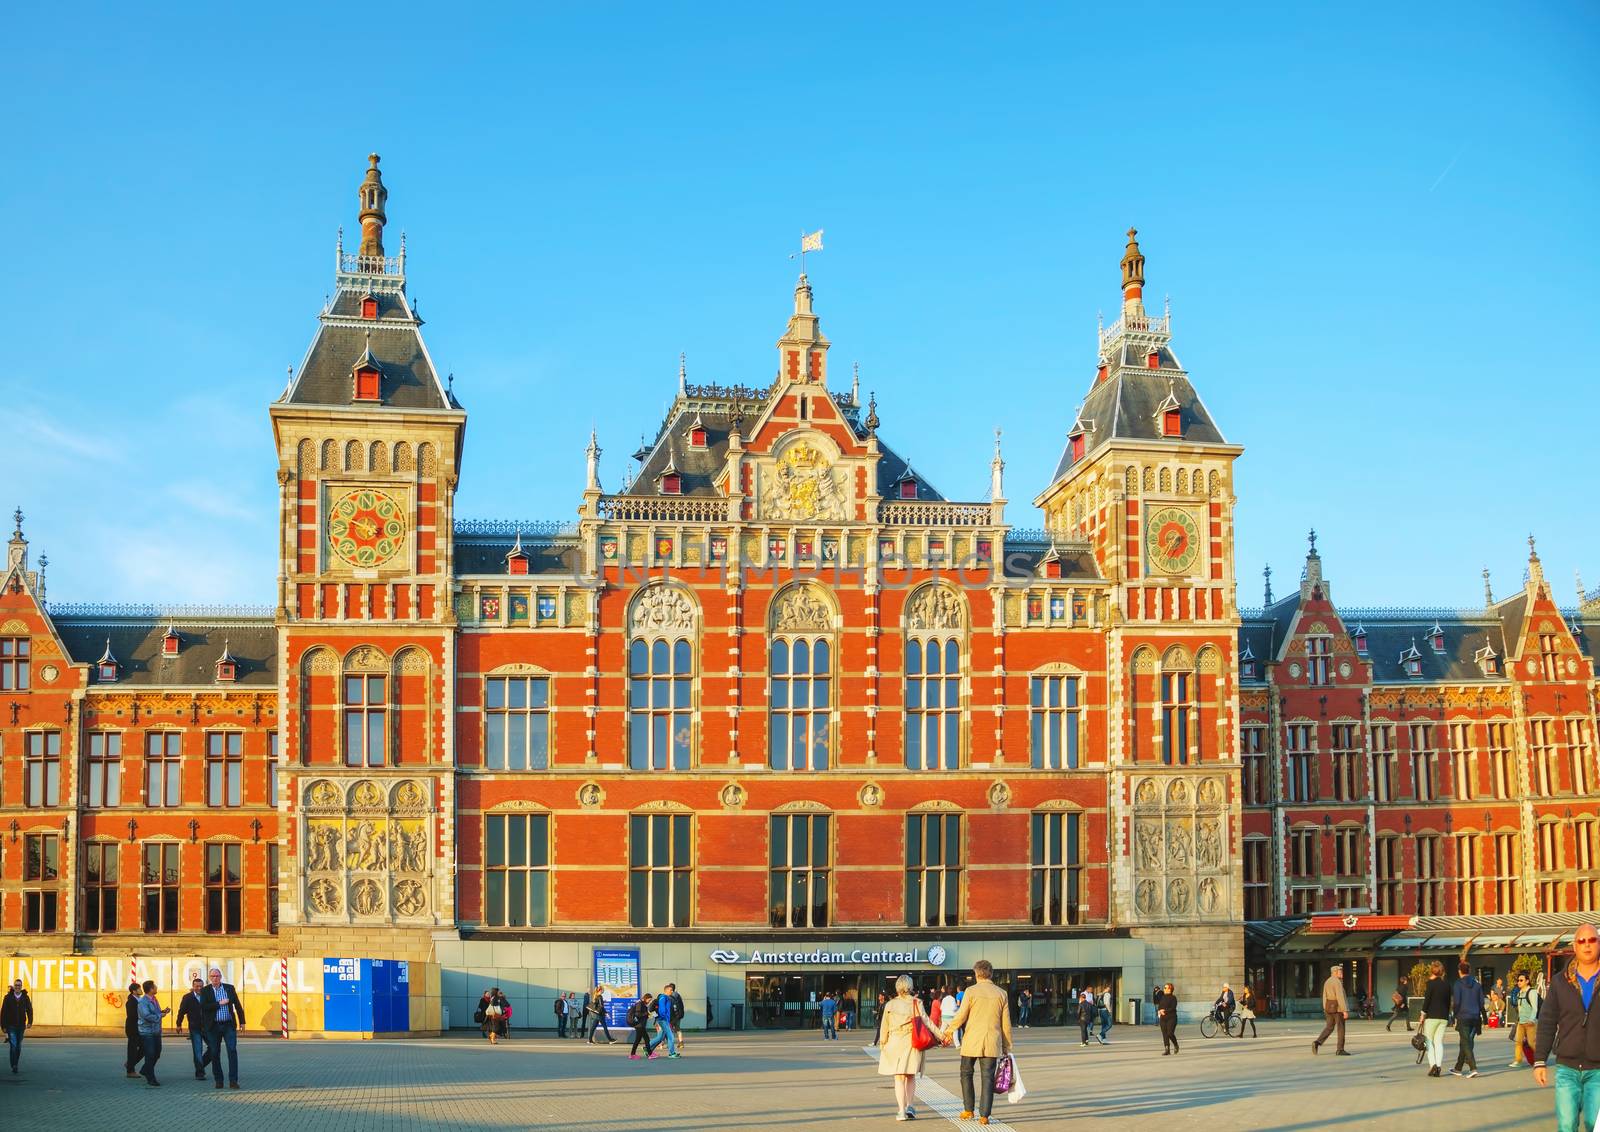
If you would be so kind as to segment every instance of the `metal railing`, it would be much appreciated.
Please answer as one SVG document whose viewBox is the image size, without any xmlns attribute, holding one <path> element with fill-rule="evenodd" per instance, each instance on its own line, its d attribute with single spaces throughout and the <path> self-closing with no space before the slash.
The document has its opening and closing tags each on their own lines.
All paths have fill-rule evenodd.
<svg viewBox="0 0 1600 1132">
<path fill-rule="evenodd" d="M 616 521 L 679 522 L 726 522 L 730 520 L 731 500 L 726 497 L 702 497 L 668 498 L 638 495 L 612 495 L 601 497 L 598 507 L 601 519 Z"/>
<path fill-rule="evenodd" d="M 985 503 L 959 503 L 944 501 L 909 501 L 891 500 L 880 503 L 878 521 L 884 525 L 950 527 L 971 527 L 988 526 L 992 524 L 990 505 Z"/>
<path fill-rule="evenodd" d="M 338 270 L 343 273 L 388 276 L 404 276 L 404 253 L 392 257 L 341 253 L 338 257 Z"/>
<path fill-rule="evenodd" d="M 525 537 L 550 536 L 574 536 L 578 534 L 578 523 L 552 520 L 457 519 L 454 524 L 454 531 L 457 537 L 483 536 L 513 538 L 519 533 Z"/>
<path fill-rule="evenodd" d="M 119 603 L 84 602 L 53 602 L 48 604 L 48 612 L 55 618 L 107 617 L 112 618 L 193 620 L 207 618 L 235 620 L 272 620 L 276 609 L 270 605 Z"/>
</svg>

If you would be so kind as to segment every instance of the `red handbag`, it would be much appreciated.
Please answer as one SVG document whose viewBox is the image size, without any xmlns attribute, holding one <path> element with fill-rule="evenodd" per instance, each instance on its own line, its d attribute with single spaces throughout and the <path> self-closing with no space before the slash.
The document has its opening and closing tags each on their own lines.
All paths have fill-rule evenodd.
<svg viewBox="0 0 1600 1132">
<path fill-rule="evenodd" d="M 937 1045 L 939 1041 L 928 1024 L 923 1019 L 920 1012 L 913 1017 L 911 1042 L 914 1049 L 921 1051 L 925 1051 Z"/>
</svg>

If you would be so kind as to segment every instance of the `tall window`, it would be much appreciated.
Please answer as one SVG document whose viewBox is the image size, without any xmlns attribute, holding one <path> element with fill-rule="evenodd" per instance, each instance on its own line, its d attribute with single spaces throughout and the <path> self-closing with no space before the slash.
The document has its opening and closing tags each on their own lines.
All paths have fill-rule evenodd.
<svg viewBox="0 0 1600 1132">
<path fill-rule="evenodd" d="M 1331 729 L 1332 746 L 1331 753 L 1333 777 L 1334 799 L 1341 801 L 1352 801 L 1360 799 L 1363 795 L 1361 779 L 1361 753 L 1359 745 L 1359 725 L 1351 723 L 1335 723 Z M 1374 761 L 1375 777 L 1379 772 L 1376 755 Z"/>
<path fill-rule="evenodd" d="M 30 640 L 26 638 L 0 638 L 0 691 L 20 691 L 30 689 Z"/>
<path fill-rule="evenodd" d="M 25 732 L 24 791 L 24 805 L 30 807 L 54 807 L 59 805 L 61 757 L 61 735 L 59 731 Z"/>
<path fill-rule="evenodd" d="M 269 926 L 269 931 L 276 934 L 279 928 L 279 884 L 278 877 L 279 855 L 277 844 L 268 844 L 267 851 L 266 897 Z"/>
<path fill-rule="evenodd" d="M 1163 673 L 1161 677 L 1162 705 L 1162 761 L 1166 764 L 1187 764 L 1189 760 L 1190 690 L 1191 676 L 1186 673 Z"/>
<path fill-rule="evenodd" d="M 1326 685 L 1330 683 L 1331 637 L 1324 636 L 1306 637 L 1307 665 L 1308 683 L 1312 685 Z"/>
<path fill-rule="evenodd" d="M 1498 833 L 1493 835 L 1493 845 L 1495 857 L 1495 914 L 1515 914 L 1521 911 L 1519 894 L 1520 888 L 1519 839 L 1516 833 Z"/>
<path fill-rule="evenodd" d="M 1567 724 L 1572 768 L 1571 778 L 1573 792 L 1585 796 L 1593 791 L 1595 779 L 1593 735 L 1590 722 L 1583 719 L 1568 719 Z"/>
<path fill-rule="evenodd" d="M 630 924 L 635 927 L 686 927 L 690 924 L 692 875 L 691 842 L 691 817 L 683 814 L 636 814 L 630 816 Z"/>
<path fill-rule="evenodd" d="M 1401 909 L 1400 881 L 1401 872 L 1400 839 L 1394 836 L 1382 836 L 1377 839 L 1375 852 L 1378 889 L 1378 913 L 1386 915 L 1400 914 Z"/>
<path fill-rule="evenodd" d="M 207 805 L 214 807 L 239 807 L 242 802 L 242 733 L 237 731 L 207 732 L 206 740 Z"/>
<path fill-rule="evenodd" d="M 1080 906 L 1087 903 L 1087 893 L 1083 885 L 1082 816 L 1075 812 L 1050 812 L 1032 813 L 1032 840 L 1031 902 L 1032 924 L 1040 926 L 1072 925 L 1081 922 Z"/>
<path fill-rule="evenodd" d="M 636 770 L 689 770 L 691 763 L 692 737 L 692 650 L 688 640 L 634 640 L 630 646 L 630 698 L 629 715 L 630 737 L 630 768 Z"/>
<path fill-rule="evenodd" d="M 486 679 L 484 728 L 485 744 L 485 768 L 492 770 L 548 770 L 550 721 L 549 698 L 549 679 L 545 677 L 490 677 Z"/>
<path fill-rule="evenodd" d="M 83 845 L 83 917 L 82 930 L 91 933 L 113 932 L 117 931 L 118 847 L 116 842 L 88 842 Z"/>
<path fill-rule="evenodd" d="M 1559 647 L 1557 638 L 1554 634 L 1540 634 L 1539 641 L 1542 676 L 1545 681 L 1557 681 L 1560 677 Z"/>
<path fill-rule="evenodd" d="M 1290 801 L 1299 802 L 1316 800 L 1316 777 L 1314 761 L 1314 752 L 1311 747 L 1312 726 L 1308 724 L 1289 724 L 1286 729 L 1286 748 L 1288 779 L 1288 797 Z"/>
<path fill-rule="evenodd" d="M 1502 721 L 1494 721 L 1486 725 L 1492 792 L 1496 798 L 1510 798 L 1517 793 L 1517 779 L 1511 746 L 1509 723 Z"/>
<path fill-rule="evenodd" d="M 215 934 L 239 934 L 242 930 L 242 900 L 243 896 L 241 843 L 213 843 L 205 845 L 205 931 Z"/>
<path fill-rule="evenodd" d="M 1361 851 L 1361 830 L 1356 827 L 1342 827 L 1334 830 L 1333 837 L 1336 874 L 1343 877 L 1358 875 L 1365 871 L 1364 856 Z"/>
<path fill-rule="evenodd" d="M 961 650 L 957 639 L 911 639 L 906 642 L 906 765 L 913 770 L 958 769 L 960 757 L 960 721 Z"/>
<path fill-rule="evenodd" d="M 1534 786 L 1540 795 L 1549 796 L 1560 791 L 1559 753 L 1551 735 L 1551 721 L 1547 719 L 1529 720 L 1529 734 L 1534 774 Z"/>
<path fill-rule="evenodd" d="M 267 782 L 266 798 L 267 804 L 276 807 L 279 802 L 279 792 L 278 735 L 276 731 L 267 732 L 267 745 L 266 784 Z"/>
<path fill-rule="evenodd" d="M 1573 823 L 1575 858 L 1575 868 L 1578 874 L 1575 884 L 1576 910 L 1586 912 L 1600 911 L 1600 824 L 1593 819 L 1582 819 Z"/>
<path fill-rule="evenodd" d="M 1457 834 L 1455 839 L 1456 859 L 1455 866 L 1456 888 L 1456 915 L 1480 915 L 1485 911 L 1479 870 L 1480 862 L 1480 837 L 1476 833 Z"/>
<path fill-rule="evenodd" d="M 831 647 L 826 638 L 775 637 L 770 646 L 770 671 L 771 687 L 769 701 L 770 737 L 769 757 L 771 768 L 781 770 L 827 770 L 831 738 L 832 682 Z"/>
<path fill-rule="evenodd" d="M 58 834 L 27 834 L 24 843 L 24 882 L 31 884 L 50 884 L 59 880 L 60 838 Z M 59 892 L 52 890 L 31 890 L 24 893 L 24 930 L 33 933 L 58 931 L 58 912 Z"/>
<path fill-rule="evenodd" d="M 347 766 L 383 766 L 385 761 L 387 709 L 387 677 L 382 675 L 345 675 L 344 683 L 345 761 Z"/>
<path fill-rule="evenodd" d="M 1269 802 L 1270 781 L 1268 763 L 1265 747 L 1266 728 L 1258 726 L 1252 726 L 1241 729 L 1241 753 L 1243 780 L 1242 801 L 1247 805 L 1263 805 Z"/>
<path fill-rule="evenodd" d="M 485 924 L 496 927 L 543 927 L 549 923 L 550 869 L 549 816 L 545 814 L 490 814 L 485 817 Z"/>
<path fill-rule="evenodd" d="M 1477 771 L 1477 757 L 1471 742 L 1471 724 L 1467 722 L 1457 722 L 1449 725 L 1449 736 L 1454 768 L 1455 796 L 1457 800 L 1471 800 L 1478 796 Z"/>
<path fill-rule="evenodd" d="M 1289 915 L 1311 915 L 1318 911 L 1318 907 L 1320 896 L 1320 888 L 1316 886 L 1294 886 L 1289 889 Z"/>
<path fill-rule="evenodd" d="M 1416 902 L 1415 914 L 1420 915 L 1441 915 L 1443 910 L 1441 870 L 1442 862 L 1441 839 L 1436 835 L 1424 835 L 1416 838 L 1417 869 Z"/>
<path fill-rule="evenodd" d="M 769 864 L 770 922 L 773 927 L 827 927 L 830 923 L 831 815 L 810 813 L 798 814 L 771 814 L 769 826 Z"/>
<path fill-rule="evenodd" d="M 1271 871 L 1269 867 L 1270 841 L 1264 838 L 1254 838 L 1243 841 L 1244 912 L 1246 920 L 1260 920 L 1268 918 L 1272 915 Z"/>
<path fill-rule="evenodd" d="M 1561 898 L 1562 882 L 1551 875 L 1562 871 L 1560 826 L 1554 820 L 1538 823 L 1536 832 L 1538 913 L 1565 912 Z"/>
<path fill-rule="evenodd" d="M 114 808 L 120 804 L 120 778 L 121 732 L 90 732 L 87 736 L 86 777 L 86 804 L 92 808 Z"/>
<path fill-rule="evenodd" d="M 181 746 L 182 736 L 180 732 L 149 732 L 146 736 L 146 781 L 145 804 L 150 807 L 174 807 L 181 804 Z"/>
<path fill-rule="evenodd" d="M 1316 858 L 1316 844 L 1317 830 L 1310 828 L 1292 829 L 1289 834 L 1290 877 L 1301 880 L 1314 878 L 1319 875 Z"/>
<path fill-rule="evenodd" d="M 1410 750 L 1409 754 L 1412 785 L 1415 798 L 1419 801 L 1432 801 L 1437 795 L 1437 752 L 1433 745 L 1434 729 L 1432 723 L 1413 723 L 1409 727 Z"/>
<path fill-rule="evenodd" d="M 1030 683 L 1030 730 L 1031 764 L 1034 769 L 1077 769 L 1079 763 L 1080 677 L 1065 675 L 1032 676 Z"/>
<path fill-rule="evenodd" d="M 961 921 L 961 878 L 962 868 L 961 815 L 952 813 L 915 813 L 906 815 L 906 865 L 905 910 L 907 926 L 919 927 L 956 927 Z"/>
<path fill-rule="evenodd" d="M 143 900 L 143 930 L 147 933 L 176 933 L 179 929 L 179 844 L 172 842 L 153 842 L 144 844 L 141 881 Z"/>
</svg>

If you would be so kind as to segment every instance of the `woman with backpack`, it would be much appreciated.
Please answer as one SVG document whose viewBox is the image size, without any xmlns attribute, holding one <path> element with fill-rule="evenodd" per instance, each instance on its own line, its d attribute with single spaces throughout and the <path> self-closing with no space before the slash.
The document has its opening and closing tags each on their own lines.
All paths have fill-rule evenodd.
<svg viewBox="0 0 1600 1132">
<path fill-rule="evenodd" d="M 1089 1044 L 1089 1029 L 1095 1018 L 1096 1009 L 1094 1003 L 1092 992 L 1086 989 L 1080 994 L 1077 1006 L 1077 1019 L 1080 1029 L 1080 1045 L 1086 1048 Z"/>
<path fill-rule="evenodd" d="M 630 1005 L 626 1018 L 627 1022 L 634 1031 L 634 1040 L 628 1057 L 632 1060 L 639 1060 L 639 1046 L 643 1042 L 646 1059 L 650 1056 L 654 1048 L 649 1038 L 647 1027 L 653 1014 L 654 997 L 646 991 Z"/>
</svg>

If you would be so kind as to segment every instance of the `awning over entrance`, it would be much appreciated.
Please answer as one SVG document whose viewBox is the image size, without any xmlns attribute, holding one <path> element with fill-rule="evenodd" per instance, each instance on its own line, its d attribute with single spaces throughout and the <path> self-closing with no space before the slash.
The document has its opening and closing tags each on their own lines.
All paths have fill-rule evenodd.
<svg viewBox="0 0 1600 1132">
<path fill-rule="evenodd" d="M 1314 955 L 1399 955 L 1480 952 L 1500 954 L 1555 951 L 1569 945 L 1575 930 L 1589 919 L 1588 914 L 1541 914 L 1465 917 L 1424 917 L 1390 916 L 1351 913 L 1246 922 L 1246 944 L 1270 959 Z"/>
</svg>

